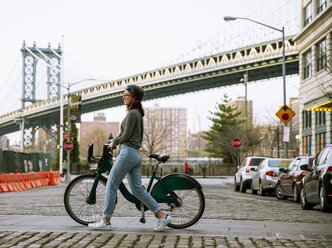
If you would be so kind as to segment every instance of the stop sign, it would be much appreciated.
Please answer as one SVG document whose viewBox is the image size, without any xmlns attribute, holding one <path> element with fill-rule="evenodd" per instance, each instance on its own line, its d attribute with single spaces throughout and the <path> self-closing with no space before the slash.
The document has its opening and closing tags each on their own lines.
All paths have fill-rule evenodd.
<svg viewBox="0 0 332 248">
<path fill-rule="evenodd" d="M 64 145 L 64 149 L 67 151 L 71 151 L 73 148 L 73 143 L 71 142 L 65 142 Z"/>
<path fill-rule="evenodd" d="M 240 139 L 238 138 L 234 138 L 232 141 L 232 145 L 234 148 L 238 148 L 241 147 L 242 144 Z"/>
</svg>

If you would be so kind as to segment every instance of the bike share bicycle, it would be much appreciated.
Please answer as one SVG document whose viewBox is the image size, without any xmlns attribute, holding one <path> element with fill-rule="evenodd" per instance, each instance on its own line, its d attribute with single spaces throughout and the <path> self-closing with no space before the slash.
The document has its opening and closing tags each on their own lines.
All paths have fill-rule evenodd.
<svg viewBox="0 0 332 248">
<path fill-rule="evenodd" d="M 159 167 L 169 159 L 169 154 L 150 154 L 149 157 L 158 160 L 152 169 L 152 173 L 146 190 L 160 205 L 163 211 L 172 216 L 172 220 L 167 227 L 176 228 L 186 228 L 196 223 L 201 217 L 205 208 L 205 198 L 200 183 L 189 175 L 178 173 L 171 173 L 161 178 L 157 173 Z M 98 163 L 97 168 L 91 170 L 92 174 L 85 174 L 77 177 L 70 182 L 66 188 L 64 196 L 64 203 L 67 213 L 77 222 L 84 225 L 95 222 L 100 219 L 100 213 L 102 212 L 104 204 L 107 178 L 104 173 L 109 172 L 112 167 L 113 155 L 112 151 L 109 147 L 110 140 L 103 148 L 103 153 L 101 157 L 93 157 L 93 143 L 89 144 L 88 153 L 88 163 Z M 121 182 L 119 189 L 124 198 L 136 206 L 136 207 L 142 214 L 140 222 L 145 223 L 145 212 L 149 209 L 144 205 L 133 195 L 128 190 L 124 183 Z M 158 182 L 154 183 L 155 179 Z"/>
</svg>

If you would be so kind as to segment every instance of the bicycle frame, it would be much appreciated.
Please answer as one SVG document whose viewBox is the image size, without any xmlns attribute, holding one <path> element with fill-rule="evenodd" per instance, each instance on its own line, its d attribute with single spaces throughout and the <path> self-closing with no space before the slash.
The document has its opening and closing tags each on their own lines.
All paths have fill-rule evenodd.
<svg viewBox="0 0 332 248">
<path fill-rule="evenodd" d="M 101 158 L 97 158 L 93 157 L 93 144 L 89 144 L 89 154 L 88 161 L 91 163 L 98 163 L 98 167 L 96 171 L 96 176 L 92 187 L 88 197 L 86 201 L 89 204 L 95 204 L 96 200 L 96 190 L 100 177 L 103 177 L 102 173 L 104 173 L 107 171 L 111 171 L 112 165 L 112 153 L 107 144 L 104 145 L 103 154 Z M 175 193 L 167 187 L 160 177 L 155 174 L 161 162 L 159 160 L 156 165 L 153 166 L 152 172 L 147 189 L 147 191 L 149 194 L 152 187 L 154 179 L 155 180 L 159 181 L 162 186 L 166 192 L 168 192 L 170 196 L 154 198 L 159 203 L 172 203 L 179 207 L 180 204 Z M 125 199 L 134 204 L 138 205 L 142 204 L 140 200 L 137 199 L 134 195 L 129 192 L 127 188 L 123 182 L 120 183 L 119 189 L 121 193 L 125 198 Z"/>
</svg>

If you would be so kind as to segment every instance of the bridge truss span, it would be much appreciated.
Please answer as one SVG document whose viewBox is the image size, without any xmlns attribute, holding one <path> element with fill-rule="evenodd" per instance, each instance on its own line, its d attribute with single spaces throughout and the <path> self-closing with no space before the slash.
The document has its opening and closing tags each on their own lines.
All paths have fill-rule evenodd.
<svg viewBox="0 0 332 248">
<path fill-rule="evenodd" d="M 81 95 L 82 107 L 82 113 L 86 113 L 94 111 L 118 106 L 122 105 L 122 96 L 124 88 L 127 84 L 137 84 L 143 87 L 146 93 L 145 100 L 147 100 L 201 90 L 230 85 L 239 84 L 245 73 L 247 73 L 250 82 L 278 77 L 282 76 L 282 40 L 278 39 L 226 52 L 204 57 L 173 65 L 168 66 L 128 77 L 106 82 L 95 86 L 77 91 L 71 94 L 77 94 Z M 27 127 L 33 123 L 48 123 L 50 124 L 59 123 L 60 97 L 50 99 L 35 103 L 26 107 L 21 111 L 16 111 L 0 116 L 0 136 L 7 133 L 13 132 L 18 130 L 19 126 L 15 124 L 15 119 L 24 117 L 28 120 Z M 299 58 L 296 44 L 292 41 L 293 37 L 291 36 L 285 39 L 286 75 L 298 74 L 299 68 L 298 62 Z M 64 103 L 67 103 L 67 96 L 64 96 Z"/>
</svg>

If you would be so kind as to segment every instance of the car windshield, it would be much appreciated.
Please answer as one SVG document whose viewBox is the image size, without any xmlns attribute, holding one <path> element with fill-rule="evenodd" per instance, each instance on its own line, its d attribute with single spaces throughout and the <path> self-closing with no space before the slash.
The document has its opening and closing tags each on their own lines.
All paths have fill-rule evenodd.
<svg viewBox="0 0 332 248">
<path fill-rule="evenodd" d="M 271 167 L 280 167 L 281 160 L 269 160 L 268 162 L 268 166 Z"/>
<path fill-rule="evenodd" d="M 258 166 L 261 162 L 262 160 L 263 162 L 264 158 L 252 158 L 250 164 L 248 165 L 253 166 Z"/>
</svg>

